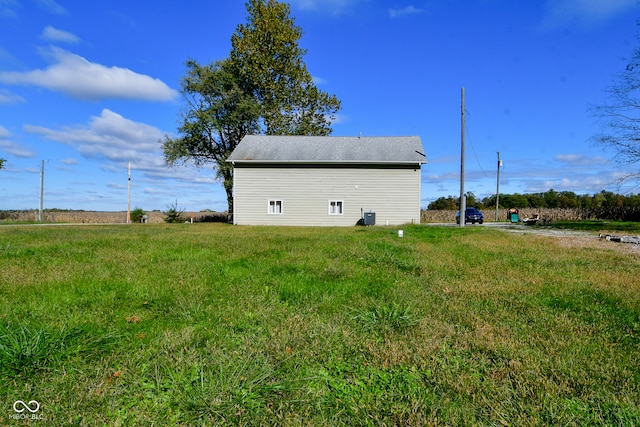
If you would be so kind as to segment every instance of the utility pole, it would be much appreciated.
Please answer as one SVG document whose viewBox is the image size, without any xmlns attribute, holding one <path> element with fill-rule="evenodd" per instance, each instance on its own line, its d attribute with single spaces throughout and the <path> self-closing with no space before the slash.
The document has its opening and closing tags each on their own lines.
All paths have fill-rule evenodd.
<svg viewBox="0 0 640 427">
<path fill-rule="evenodd" d="M 500 158 L 500 153 L 498 150 L 497 155 L 498 162 L 497 165 L 497 181 L 496 200 L 495 221 L 498 221 L 499 209 L 500 178 L 500 169 L 502 165 L 502 162 Z"/>
<path fill-rule="evenodd" d="M 459 226 L 464 228 L 465 222 L 465 218 L 466 204 L 464 184 L 465 175 L 465 90 L 462 86 L 461 93 L 461 162 L 460 185 L 460 193 L 459 214 L 460 212 L 459 221 Z"/>
<path fill-rule="evenodd" d="M 40 195 L 39 216 L 39 222 L 43 222 L 43 208 L 44 202 L 43 204 L 44 196 L 44 166 L 45 162 L 43 159 L 41 165 Z"/>
<path fill-rule="evenodd" d="M 131 198 L 131 163 L 129 160 L 128 165 L 128 198 L 127 217 L 126 222 L 128 225 L 131 221 L 130 211 L 130 207 L 131 203 L 130 204 Z"/>
</svg>

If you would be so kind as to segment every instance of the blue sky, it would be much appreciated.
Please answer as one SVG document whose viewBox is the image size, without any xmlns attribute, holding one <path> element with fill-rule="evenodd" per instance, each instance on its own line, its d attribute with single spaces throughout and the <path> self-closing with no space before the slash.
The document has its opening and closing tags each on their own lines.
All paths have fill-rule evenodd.
<svg viewBox="0 0 640 427">
<path fill-rule="evenodd" d="M 606 91 L 636 45 L 640 9 L 636 0 L 291 0 L 292 15 L 305 32 L 300 44 L 309 51 L 304 60 L 320 88 L 339 97 L 343 106 L 334 125 L 334 135 L 420 135 L 429 161 L 422 171 L 422 206 L 441 196 L 459 195 L 461 87 L 466 87 L 466 189 L 481 197 L 495 194 L 497 151 L 502 157 L 501 193 L 526 193 L 553 190 L 592 194 L 604 189 L 622 193 L 639 193 L 638 183 L 615 184 L 625 170 L 610 161 L 613 155 L 588 141 L 601 128 L 587 107 L 606 101 Z M 39 206 L 41 161 L 45 161 L 45 208 L 122 211 L 127 209 L 127 164 L 132 161 L 131 205 L 147 210 L 164 209 L 175 202 L 187 211 L 226 210 L 226 196 L 211 167 L 165 167 L 158 139 L 176 132 L 183 103 L 179 90 L 187 58 L 206 63 L 227 57 L 234 28 L 247 19 L 243 0 L 146 1 L 0 0 L 0 157 L 8 160 L 0 174 L 0 209 L 33 209 Z"/>
</svg>

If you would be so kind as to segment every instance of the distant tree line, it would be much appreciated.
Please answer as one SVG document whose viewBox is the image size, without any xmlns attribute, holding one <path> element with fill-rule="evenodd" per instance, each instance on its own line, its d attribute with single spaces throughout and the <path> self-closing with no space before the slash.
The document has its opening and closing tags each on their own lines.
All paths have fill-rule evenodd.
<svg viewBox="0 0 640 427">
<path fill-rule="evenodd" d="M 623 195 L 604 190 L 594 195 L 579 195 L 570 191 L 559 192 L 552 189 L 543 193 L 519 194 L 500 194 L 499 201 L 499 208 L 552 208 L 575 209 L 624 208 L 640 208 L 640 194 Z M 496 204 L 496 196 L 494 195 L 480 199 L 471 192 L 467 192 L 466 197 L 466 206 L 480 209 L 495 208 Z M 428 205 L 427 210 L 458 210 L 460 197 L 449 196 L 439 198 Z"/>
</svg>

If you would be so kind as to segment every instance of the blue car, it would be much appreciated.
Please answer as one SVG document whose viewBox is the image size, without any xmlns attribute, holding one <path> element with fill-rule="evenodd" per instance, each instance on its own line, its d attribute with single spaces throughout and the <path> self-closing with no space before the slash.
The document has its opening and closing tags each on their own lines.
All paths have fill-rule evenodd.
<svg viewBox="0 0 640 427">
<path fill-rule="evenodd" d="M 465 224 L 471 222 L 469 223 L 475 224 L 476 222 L 483 225 L 484 218 L 482 213 L 475 207 L 466 208 L 465 213 Z M 459 210 L 456 214 L 456 223 L 459 224 L 460 222 L 460 214 Z"/>
</svg>

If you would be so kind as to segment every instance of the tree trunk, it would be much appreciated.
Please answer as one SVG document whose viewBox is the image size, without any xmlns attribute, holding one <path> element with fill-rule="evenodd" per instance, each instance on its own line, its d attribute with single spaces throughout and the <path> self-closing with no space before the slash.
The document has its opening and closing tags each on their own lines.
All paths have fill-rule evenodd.
<svg viewBox="0 0 640 427">
<path fill-rule="evenodd" d="M 228 211 L 227 218 L 229 223 L 233 223 L 233 189 L 231 188 L 226 188 L 226 186 L 225 185 L 226 194 L 227 192 Z"/>
<path fill-rule="evenodd" d="M 233 195 L 233 169 L 229 169 L 231 170 L 226 170 L 222 173 L 223 177 L 223 185 L 225 189 L 226 193 L 228 206 L 227 215 L 227 220 L 229 223 L 233 223 L 233 214 L 234 210 L 233 208 L 234 204 Z"/>
</svg>

